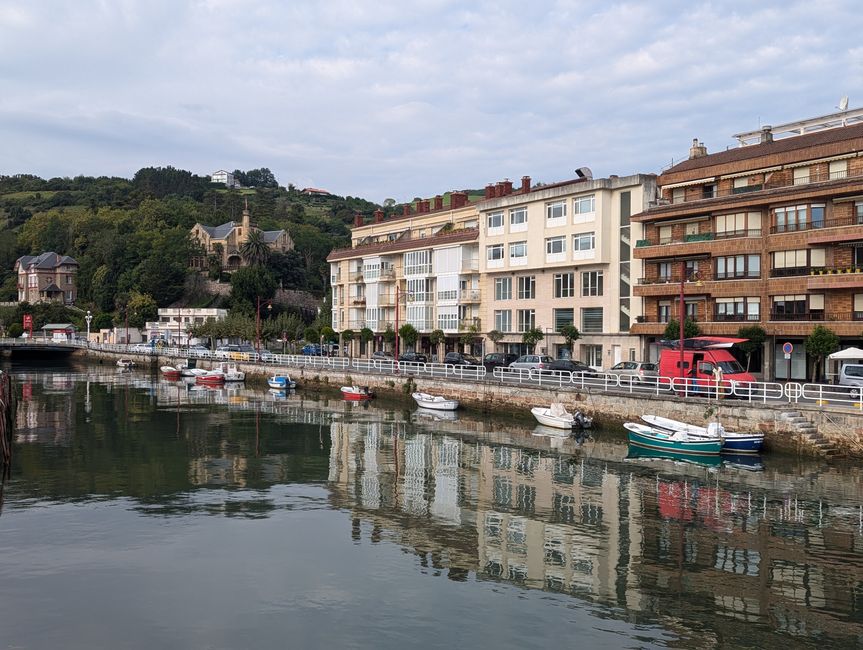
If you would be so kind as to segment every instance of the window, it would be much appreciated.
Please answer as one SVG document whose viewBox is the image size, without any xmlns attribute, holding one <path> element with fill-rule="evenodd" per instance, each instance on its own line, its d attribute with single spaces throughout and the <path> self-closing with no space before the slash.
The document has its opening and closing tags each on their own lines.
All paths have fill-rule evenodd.
<svg viewBox="0 0 863 650">
<path fill-rule="evenodd" d="M 569 298 L 574 296 L 574 273 L 571 272 L 555 274 L 553 279 L 554 285 L 554 298 Z"/>
<path fill-rule="evenodd" d="M 659 323 L 668 323 L 670 320 L 671 303 L 668 301 L 663 301 L 658 304 L 657 314 Z"/>
<path fill-rule="evenodd" d="M 848 160 L 841 160 L 839 161 L 833 161 L 829 163 L 829 179 L 831 180 L 847 178 Z"/>
<path fill-rule="evenodd" d="M 566 245 L 566 239 L 563 235 L 556 237 L 545 239 L 546 247 L 546 262 L 565 261 Z"/>
<path fill-rule="evenodd" d="M 595 212 L 595 195 L 592 194 L 587 196 L 575 198 L 573 202 L 573 211 L 574 215 L 591 214 Z"/>
<path fill-rule="evenodd" d="M 763 184 L 757 181 L 757 177 L 740 177 L 733 180 L 732 194 L 739 194 L 747 192 L 757 191 L 763 189 Z"/>
<path fill-rule="evenodd" d="M 535 299 L 535 276 L 520 276 L 517 280 L 517 299 Z"/>
<path fill-rule="evenodd" d="M 771 318 L 779 319 L 799 317 L 807 313 L 806 294 L 800 294 L 798 295 L 783 295 L 773 296 L 773 306 Z"/>
<path fill-rule="evenodd" d="M 504 248 L 503 244 L 496 244 L 494 245 L 490 245 L 486 247 L 487 251 L 487 262 L 489 267 L 498 267 L 503 265 L 504 253 Z"/>
<path fill-rule="evenodd" d="M 422 250 L 405 253 L 404 260 L 405 275 L 418 275 L 431 273 L 432 267 L 432 252 L 429 250 Z"/>
<path fill-rule="evenodd" d="M 805 205 L 791 206 L 787 206 L 775 209 L 775 232 L 789 232 L 811 228 L 824 228 L 825 204 L 813 204 L 810 206 Z"/>
<path fill-rule="evenodd" d="M 674 204 L 681 203 L 685 201 L 685 188 L 676 188 L 672 190 L 672 203 Z"/>
<path fill-rule="evenodd" d="M 581 273 L 582 283 L 582 297 L 595 296 L 603 296 L 603 271 L 587 271 Z"/>
<path fill-rule="evenodd" d="M 502 232 L 503 227 L 504 223 L 504 212 L 495 212 L 493 213 L 489 213 L 487 217 L 487 226 L 489 231 L 497 230 Z"/>
<path fill-rule="evenodd" d="M 798 275 L 802 275 L 808 273 L 810 267 L 820 268 L 825 266 L 826 250 L 823 248 L 815 248 L 811 249 L 803 249 L 780 251 L 776 251 L 772 253 L 772 262 L 771 277 L 781 277 Z"/>
<path fill-rule="evenodd" d="M 793 184 L 798 185 L 805 184 L 810 182 L 810 172 L 808 167 L 797 167 L 793 169 Z"/>
<path fill-rule="evenodd" d="M 365 280 L 371 280 L 379 278 L 381 273 L 381 265 L 380 260 L 376 262 L 364 262 L 363 267 L 362 273 Z"/>
<path fill-rule="evenodd" d="M 858 225 L 863 224 L 863 202 L 856 202 L 855 205 L 855 210 L 856 224 Z"/>
<path fill-rule="evenodd" d="M 510 231 L 515 232 L 527 230 L 527 207 L 521 207 L 510 210 L 509 214 L 510 220 Z"/>
<path fill-rule="evenodd" d="M 438 328 L 447 331 L 458 330 L 458 315 L 455 313 L 440 313 L 438 316 Z M 417 328 L 420 329 L 428 329 L 428 327 L 424 328 Z"/>
<path fill-rule="evenodd" d="M 429 301 L 433 299 L 432 282 L 430 278 L 424 278 L 422 279 L 411 279 L 407 280 L 407 300 L 412 303 Z"/>
<path fill-rule="evenodd" d="M 494 328 L 501 332 L 512 332 L 512 314 L 511 310 L 496 310 L 494 313 Z"/>
<path fill-rule="evenodd" d="M 508 300 L 512 298 L 512 282 L 510 277 L 502 277 L 500 278 L 495 278 L 495 300 Z"/>
<path fill-rule="evenodd" d="M 714 198 L 717 194 L 717 188 L 716 184 L 706 184 L 702 186 L 702 198 Z"/>
<path fill-rule="evenodd" d="M 581 346 L 582 359 L 584 363 L 590 366 L 601 368 L 603 363 L 602 356 L 602 345 L 592 345 L 586 344 Z"/>
<path fill-rule="evenodd" d="M 756 322 L 760 320 L 760 299 L 757 297 L 738 297 L 736 298 L 717 298 L 715 316 L 717 321 L 752 321 Z"/>
<path fill-rule="evenodd" d="M 527 265 L 527 242 L 524 241 L 509 243 L 509 249 L 510 265 Z"/>
<path fill-rule="evenodd" d="M 590 308 L 581 308 L 581 332 L 586 333 L 603 333 L 603 309 L 600 307 L 592 307 Z"/>
<path fill-rule="evenodd" d="M 659 244 L 665 244 L 673 242 L 673 230 L 672 226 L 660 226 L 658 228 Z"/>
<path fill-rule="evenodd" d="M 573 251 L 590 251 L 595 249 L 595 232 L 589 232 L 587 233 L 578 234 L 573 236 Z"/>
<path fill-rule="evenodd" d="M 661 262 L 656 265 L 657 269 L 658 281 L 663 282 L 667 282 L 671 281 L 672 277 L 672 264 L 669 262 Z"/>
<path fill-rule="evenodd" d="M 716 278 L 718 280 L 737 278 L 760 278 L 760 255 L 738 255 L 715 258 Z"/>
<path fill-rule="evenodd" d="M 535 310 L 531 309 L 519 309 L 517 312 L 517 316 L 518 332 L 525 332 L 531 329 L 535 328 Z"/>
<path fill-rule="evenodd" d="M 554 309 L 554 325 L 555 331 L 559 331 L 561 327 L 574 324 L 574 310 L 571 308 L 564 309 Z"/>
<path fill-rule="evenodd" d="M 566 201 L 558 201 L 552 203 L 546 204 L 546 216 L 548 221 L 565 221 L 567 215 L 566 210 Z M 557 223 L 552 225 L 558 225 Z"/>
<path fill-rule="evenodd" d="M 748 236 L 761 236 L 761 212 L 743 212 L 734 214 L 720 215 L 716 216 L 714 222 L 715 238 L 722 238 Z"/>
</svg>

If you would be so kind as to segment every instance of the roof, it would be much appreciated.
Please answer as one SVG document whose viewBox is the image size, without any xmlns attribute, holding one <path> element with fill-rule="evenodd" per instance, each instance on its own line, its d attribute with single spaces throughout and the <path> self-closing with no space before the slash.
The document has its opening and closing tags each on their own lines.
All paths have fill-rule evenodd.
<svg viewBox="0 0 863 650">
<path fill-rule="evenodd" d="M 429 248 L 448 243 L 453 243 L 476 240 L 479 235 L 479 228 L 468 228 L 451 231 L 426 238 L 412 239 L 402 239 L 392 242 L 383 242 L 354 247 L 332 250 L 326 261 L 330 262 L 377 253 L 391 253 L 414 249 Z"/>
<path fill-rule="evenodd" d="M 271 231 L 261 231 L 263 239 L 266 243 L 272 243 L 277 241 L 281 235 L 285 234 L 285 230 L 281 230 Z"/>
<path fill-rule="evenodd" d="M 202 224 L 198 224 L 212 239 L 225 239 L 239 224 L 233 221 L 230 221 L 217 226 L 207 226 Z"/>
<path fill-rule="evenodd" d="M 44 289 L 40 290 L 45 293 L 62 293 L 62 290 L 54 283 L 49 283 Z"/>
<path fill-rule="evenodd" d="M 305 188 L 304 188 L 300 191 L 303 193 L 313 193 L 326 194 L 330 194 L 330 192 L 326 190 L 317 188 L 309 187 Z"/>
<path fill-rule="evenodd" d="M 827 145 L 857 138 L 863 138 L 863 124 L 856 124 L 850 126 L 827 129 L 803 135 L 787 137 L 766 143 L 736 147 L 697 158 L 686 160 L 664 171 L 663 175 L 671 174 L 757 158 L 823 145 Z"/>
<path fill-rule="evenodd" d="M 77 328 L 74 324 L 68 323 L 49 323 L 44 325 L 41 329 L 50 331 L 51 330 L 77 330 Z"/>
<path fill-rule="evenodd" d="M 51 270 L 63 265 L 70 265 L 79 266 L 78 262 L 73 258 L 69 256 L 61 256 L 53 252 L 45 252 L 37 256 L 30 256 L 26 255 L 19 258 L 16 263 L 19 267 L 28 269 L 33 268 Z"/>
</svg>

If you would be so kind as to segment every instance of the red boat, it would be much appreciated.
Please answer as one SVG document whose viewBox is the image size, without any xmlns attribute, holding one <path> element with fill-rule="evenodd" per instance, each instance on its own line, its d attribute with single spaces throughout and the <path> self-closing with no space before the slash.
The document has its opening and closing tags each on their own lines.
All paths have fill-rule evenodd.
<svg viewBox="0 0 863 650">
<path fill-rule="evenodd" d="M 224 373 L 217 371 L 211 371 L 205 374 L 196 376 L 196 383 L 199 384 L 209 386 L 222 386 L 226 381 Z"/>
<path fill-rule="evenodd" d="M 169 381 L 179 381 L 181 377 L 181 371 L 175 367 L 169 366 L 162 366 L 160 369 L 162 373 L 164 378 Z"/>
<path fill-rule="evenodd" d="M 373 391 L 367 386 L 342 386 L 341 391 L 344 399 L 356 401 L 367 400 L 371 399 L 374 395 Z"/>
</svg>

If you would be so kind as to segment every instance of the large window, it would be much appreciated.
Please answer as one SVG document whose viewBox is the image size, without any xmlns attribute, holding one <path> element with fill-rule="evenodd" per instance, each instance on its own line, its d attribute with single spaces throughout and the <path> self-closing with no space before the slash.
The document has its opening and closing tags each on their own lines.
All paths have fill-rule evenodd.
<svg viewBox="0 0 863 650">
<path fill-rule="evenodd" d="M 535 310 L 531 309 L 519 309 L 517 312 L 517 316 L 518 332 L 525 332 L 531 329 L 535 328 Z"/>
<path fill-rule="evenodd" d="M 487 214 L 487 225 L 489 231 L 502 230 L 504 223 L 504 212 L 495 212 Z"/>
<path fill-rule="evenodd" d="M 715 238 L 721 238 L 739 237 L 750 236 L 761 236 L 761 213 L 756 211 L 754 212 L 744 212 L 732 214 L 720 215 L 716 216 L 714 222 Z"/>
<path fill-rule="evenodd" d="M 658 303 L 657 312 L 658 321 L 661 323 L 667 323 L 670 321 L 671 307 L 671 301 L 662 301 Z"/>
<path fill-rule="evenodd" d="M 510 230 L 514 232 L 526 230 L 527 226 L 527 207 L 518 207 L 510 210 L 509 214 L 510 220 Z"/>
<path fill-rule="evenodd" d="M 509 249 L 510 265 L 523 265 L 527 263 L 527 242 L 524 241 L 509 243 Z"/>
<path fill-rule="evenodd" d="M 595 213 L 595 195 L 587 195 L 589 196 L 578 197 L 573 200 L 573 211 L 575 215 L 591 213 Z"/>
<path fill-rule="evenodd" d="M 760 278 L 760 255 L 738 255 L 736 256 L 728 256 L 715 258 L 716 278 L 718 280 L 738 278 Z"/>
<path fill-rule="evenodd" d="M 784 232 L 789 232 L 813 228 L 820 228 L 824 227 L 825 208 L 824 204 L 788 206 L 775 209 L 775 232 L 779 233 Z"/>
<path fill-rule="evenodd" d="M 581 308 L 581 332 L 586 333 L 603 333 L 603 309 L 600 307 L 592 307 L 590 308 Z"/>
<path fill-rule="evenodd" d="M 603 296 L 603 271 L 586 271 L 581 273 L 582 283 L 582 297 L 597 296 Z"/>
<path fill-rule="evenodd" d="M 521 300 L 524 299 L 535 299 L 535 276 L 521 276 L 517 278 L 517 298 Z"/>
<path fill-rule="evenodd" d="M 512 298 L 512 281 L 511 277 L 502 277 L 500 278 L 495 278 L 494 289 L 495 287 L 495 300 L 508 300 Z"/>
<path fill-rule="evenodd" d="M 583 344 L 580 346 L 581 350 L 582 360 L 587 365 L 597 368 L 601 368 L 603 364 L 602 353 L 602 345 Z"/>
<path fill-rule="evenodd" d="M 568 204 L 564 201 L 558 201 L 546 204 L 546 217 L 549 222 L 554 222 L 549 225 L 558 225 L 558 222 L 565 221 L 567 214 L 566 205 Z"/>
<path fill-rule="evenodd" d="M 511 310 L 494 310 L 494 328 L 501 332 L 512 332 L 512 314 Z"/>
<path fill-rule="evenodd" d="M 778 295 L 772 297 L 772 309 L 771 318 L 781 320 L 784 318 L 792 320 L 802 318 L 807 312 L 807 296 L 803 294 L 795 295 Z M 823 314 L 823 301 L 821 307 Z"/>
<path fill-rule="evenodd" d="M 494 262 L 498 261 L 502 262 L 504 258 L 504 248 L 503 244 L 496 244 L 487 246 L 487 262 Z"/>
<path fill-rule="evenodd" d="M 574 324 L 574 310 L 571 308 L 567 308 L 563 309 L 554 309 L 554 327 L 555 331 L 559 331 L 561 327 Z"/>
<path fill-rule="evenodd" d="M 595 249 L 595 233 L 592 232 L 578 234 L 573 236 L 573 251 L 590 251 Z"/>
<path fill-rule="evenodd" d="M 751 321 L 756 322 L 760 320 L 760 299 L 757 297 L 737 297 L 735 298 L 717 298 L 715 317 L 717 321 Z"/>
<path fill-rule="evenodd" d="M 553 279 L 554 283 L 554 298 L 569 298 L 574 296 L 574 273 L 571 272 L 555 274 Z"/>
<path fill-rule="evenodd" d="M 431 273 L 432 267 L 432 251 L 428 250 L 423 250 L 419 251 L 412 251 L 404 254 L 404 261 L 405 275 L 418 275 Z"/>
<path fill-rule="evenodd" d="M 433 299 L 432 282 L 431 278 L 425 278 L 421 279 L 411 279 L 407 280 L 407 300 L 412 303 L 430 301 Z"/>
<path fill-rule="evenodd" d="M 548 238 L 545 240 L 546 244 L 546 253 L 549 255 L 565 253 L 566 249 L 566 238 L 562 235 L 557 237 Z"/>
<path fill-rule="evenodd" d="M 772 252 L 772 262 L 771 277 L 782 277 L 808 274 L 810 268 L 820 268 L 825 266 L 826 250 L 820 248 L 779 251 Z"/>
</svg>

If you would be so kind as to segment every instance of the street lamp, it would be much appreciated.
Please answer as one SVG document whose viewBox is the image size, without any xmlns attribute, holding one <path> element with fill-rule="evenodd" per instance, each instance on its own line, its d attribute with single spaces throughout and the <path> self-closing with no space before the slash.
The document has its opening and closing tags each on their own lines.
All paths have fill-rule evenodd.
<svg viewBox="0 0 863 650">
<path fill-rule="evenodd" d="M 92 314 L 89 309 L 86 313 L 85 319 L 87 330 L 87 348 L 90 344 L 90 329 L 92 318 Z"/>
<path fill-rule="evenodd" d="M 693 270 L 690 274 L 687 274 L 687 263 L 684 259 L 681 264 L 679 295 L 679 350 L 680 354 L 679 363 L 680 378 L 685 378 L 686 374 L 684 368 L 684 341 L 685 337 L 684 330 L 684 326 L 686 315 L 685 298 L 684 293 L 685 283 L 691 279 L 696 281 L 697 286 L 701 286 L 701 277 L 697 270 Z"/>
<path fill-rule="evenodd" d="M 261 319 L 261 307 L 266 305 L 270 313 L 272 310 L 272 299 L 262 301 L 260 297 L 257 297 L 256 324 L 256 352 L 260 354 L 260 341 Z"/>
</svg>

